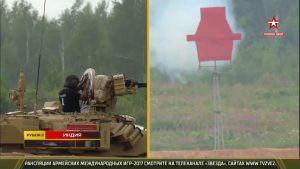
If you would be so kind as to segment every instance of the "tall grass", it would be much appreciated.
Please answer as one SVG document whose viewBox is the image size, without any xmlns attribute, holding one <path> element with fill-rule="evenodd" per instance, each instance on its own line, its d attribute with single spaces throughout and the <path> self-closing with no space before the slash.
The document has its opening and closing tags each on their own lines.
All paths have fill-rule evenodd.
<svg viewBox="0 0 300 169">
<path fill-rule="evenodd" d="M 244 85 L 239 84 L 235 85 L 221 85 L 221 103 L 224 125 L 224 132 L 225 148 L 283 147 L 298 147 L 299 127 L 299 86 L 266 86 L 258 84 Z M 164 81 L 151 81 L 151 150 L 158 150 L 195 149 L 213 149 L 214 142 L 213 123 L 212 86 L 207 83 L 196 82 L 185 84 L 172 83 Z"/>
</svg>

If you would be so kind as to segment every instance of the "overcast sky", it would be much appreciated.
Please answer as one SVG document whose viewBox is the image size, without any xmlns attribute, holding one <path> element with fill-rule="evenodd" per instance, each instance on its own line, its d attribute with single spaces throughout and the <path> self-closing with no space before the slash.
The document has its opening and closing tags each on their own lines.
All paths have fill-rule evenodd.
<svg viewBox="0 0 300 169">
<path fill-rule="evenodd" d="M 236 28 L 234 18 L 232 14 L 232 7 L 228 0 L 150 0 L 150 39 L 151 61 L 151 66 L 157 66 L 163 69 L 167 69 L 171 70 L 175 68 L 185 71 L 197 70 L 198 63 L 195 45 L 186 41 L 186 35 L 195 33 L 197 27 L 200 20 L 200 8 L 205 7 L 226 7 L 226 11 L 227 19 L 234 32 L 238 31 Z M 53 18 L 57 18 L 62 13 L 64 9 L 69 8 L 74 4 L 75 0 L 46 0 L 46 16 Z M 41 16 L 43 12 L 43 6 L 44 0 L 25 0 L 31 3 L 36 10 L 38 10 Z M 84 0 L 84 4 L 90 2 L 94 8 L 98 3 L 104 0 Z M 13 3 L 17 0 L 5 0 L 11 9 Z M 110 4 L 109 8 L 111 8 L 113 0 L 106 0 Z"/>
<path fill-rule="evenodd" d="M 62 13 L 64 9 L 69 8 L 74 4 L 75 0 L 46 0 L 46 10 L 45 15 L 48 17 L 52 18 L 56 18 Z M 31 3 L 33 7 L 37 10 L 38 10 L 39 14 L 42 15 L 43 11 L 44 0 L 25 0 L 30 3 Z M 104 1 L 102 0 L 84 0 L 84 4 L 85 4 L 88 2 L 90 2 L 94 8 L 99 2 L 100 2 Z M 11 8 L 14 2 L 17 1 L 21 1 L 19 0 L 6 0 L 6 2 L 9 8 Z M 111 2 L 114 0 L 107 0 L 105 1 Z M 108 6 L 111 7 L 111 6 L 112 5 Z"/>
</svg>

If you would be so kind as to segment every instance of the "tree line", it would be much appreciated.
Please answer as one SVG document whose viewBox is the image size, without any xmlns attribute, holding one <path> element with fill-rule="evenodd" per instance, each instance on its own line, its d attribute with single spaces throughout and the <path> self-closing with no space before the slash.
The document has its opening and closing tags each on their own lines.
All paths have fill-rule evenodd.
<svg viewBox="0 0 300 169">
<path fill-rule="evenodd" d="M 239 82 L 245 84 L 261 81 L 266 84 L 278 84 L 299 86 L 299 7 L 299 1 L 295 0 L 284 1 L 276 0 L 254 0 L 250 1 L 233 1 L 233 12 L 238 26 L 243 32 L 243 39 L 238 48 L 237 56 L 233 63 L 233 74 L 229 77 L 231 81 L 235 83 Z M 280 21 L 278 30 L 273 29 L 269 29 L 269 25 L 266 20 L 272 20 L 272 16 L 275 16 Z M 285 36 L 281 37 L 270 37 L 262 36 L 262 32 L 276 32 L 274 31 L 284 32 Z"/>
<path fill-rule="evenodd" d="M 42 28 L 42 14 L 35 9 L 30 2 L 25 0 L 15 1 L 11 9 L 9 9 L 5 0 L 0 0 L 1 20 L 1 111 L 6 111 L 9 107 L 7 96 L 8 89 L 16 88 L 19 74 L 22 69 L 25 73 L 27 88 L 26 96 L 29 100 L 34 98 L 35 85 L 37 76 L 39 51 L 42 50 L 40 74 L 40 96 L 41 100 L 51 97 L 56 97 L 58 91 L 62 86 L 65 77 L 70 74 L 74 74 L 79 76 L 88 68 L 94 68 L 98 74 L 107 74 L 124 73 L 129 77 L 142 81 L 146 81 L 146 1 L 142 0 L 134 0 L 114 1 L 112 9 L 108 11 L 108 3 L 105 1 L 101 1 L 94 7 L 89 3 L 84 4 L 84 0 L 76 0 L 70 8 L 65 9 L 59 17 L 51 19 L 47 17 L 45 19 L 43 35 L 41 34 Z M 41 46 L 41 35 L 43 38 L 43 46 Z M 47 3 L 45 13 L 47 14 Z"/>
<path fill-rule="evenodd" d="M 242 39 L 238 44 L 234 44 L 237 49 L 231 64 L 223 67 L 221 71 L 223 73 L 221 79 L 223 84 L 239 84 L 252 85 L 261 84 L 270 86 L 273 85 L 299 86 L 299 0 L 293 0 L 286 1 L 276 0 L 253 0 L 249 1 L 245 0 L 236 0 L 232 2 L 232 12 L 239 30 L 242 34 Z M 195 70 L 195 72 L 187 73 L 183 72 L 182 74 L 186 80 L 190 82 L 211 83 L 211 71 L 203 72 L 199 76 L 199 71 Z M 165 73 L 159 71 L 158 67 L 153 67 L 151 70 L 151 80 L 172 81 L 173 79 Z M 278 30 L 270 29 L 267 20 L 271 20 L 273 15 L 280 21 Z M 284 32 L 285 36 L 281 37 L 270 37 L 262 36 L 262 32 L 276 32 L 274 31 Z"/>
</svg>

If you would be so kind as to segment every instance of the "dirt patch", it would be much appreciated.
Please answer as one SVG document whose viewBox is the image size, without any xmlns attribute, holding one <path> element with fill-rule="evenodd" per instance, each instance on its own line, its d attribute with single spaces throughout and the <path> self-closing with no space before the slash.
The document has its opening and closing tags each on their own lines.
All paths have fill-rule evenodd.
<svg viewBox="0 0 300 169">
<path fill-rule="evenodd" d="M 285 148 L 281 149 L 267 148 L 261 148 L 259 149 L 239 149 L 217 150 L 192 150 L 170 151 L 151 151 L 150 154 L 150 158 L 180 158 L 178 159 L 187 158 L 195 158 L 200 159 L 205 158 L 203 159 L 214 158 L 220 158 L 227 159 L 231 158 L 248 159 L 255 159 L 268 158 L 275 159 L 273 158 L 279 159 L 277 158 L 284 159 L 292 159 L 299 158 L 299 148 Z"/>
</svg>

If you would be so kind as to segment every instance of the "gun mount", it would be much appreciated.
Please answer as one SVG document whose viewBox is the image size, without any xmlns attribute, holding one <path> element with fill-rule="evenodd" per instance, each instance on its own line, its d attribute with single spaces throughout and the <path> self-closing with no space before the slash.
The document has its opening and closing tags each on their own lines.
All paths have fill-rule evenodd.
<svg viewBox="0 0 300 169">
<path fill-rule="evenodd" d="M 86 108 L 82 111 L 93 111 L 112 112 L 116 104 L 117 100 L 117 96 L 122 96 L 127 95 L 136 94 L 138 88 L 146 87 L 146 83 L 140 83 L 136 81 L 131 79 L 127 79 L 124 74 L 119 74 L 108 76 L 110 75 L 96 75 L 95 70 L 90 68 L 83 73 L 83 74 L 78 85 L 78 88 L 82 93 L 80 98 L 86 106 L 83 106 Z"/>
</svg>

